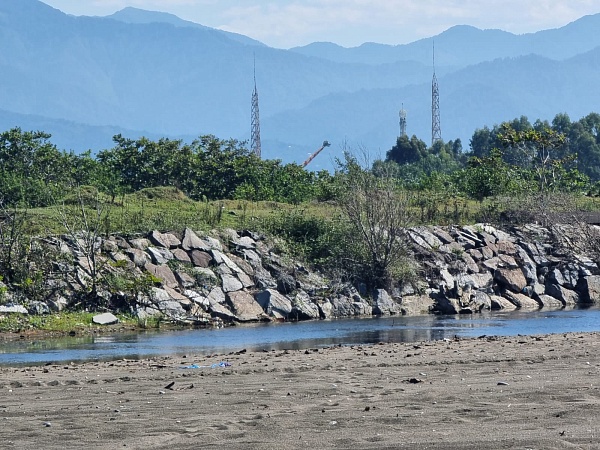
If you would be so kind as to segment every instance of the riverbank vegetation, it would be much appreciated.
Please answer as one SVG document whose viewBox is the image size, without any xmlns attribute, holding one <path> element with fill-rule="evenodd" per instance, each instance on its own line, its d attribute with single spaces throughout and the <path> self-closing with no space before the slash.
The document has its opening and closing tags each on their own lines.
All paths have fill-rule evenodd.
<svg viewBox="0 0 600 450">
<path fill-rule="evenodd" d="M 418 270 L 406 246 L 406 228 L 422 224 L 452 224 L 486 222 L 498 224 L 548 220 L 581 212 L 597 212 L 600 189 L 600 115 L 593 113 L 574 123 L 563 113 L 550 123 L 522 118 L 474 132 L 468 153 L 463 150 L 461 141 L 437 142 L 430 147 L 416 137 L 400 136 L 383 159 L 371 160 L 366 153 L 347 150 L 334 171 L 311 172 L 298 165 L 256 158 L 242 142 L 203 135 L 191 143 L 167 139 L 155 141 L 114 136 L 114 147 L 92 155 L 90 151 L 79 155 L 58 150 L 47 133 L 16 128 L 0 134 L 0 305 L 6 302 L 3 293 L 8 288 L 31 300 L 38 298 L 50 263 L 35 239 L 56 234 L 70 235 L 93 273 L 96 269 L 95 242 L 99 236 L 144 234 L 152 230 L 235 228 L 267 233 L 278 240 L 279 249 L 320 269 L 330 278 L 364 285 L 369 289 L 393 287 L 399 281 L 418 277 Z M 93 284 L 88 295 L 98 294 Z M 34 326 L 54 326 L 42 321 Z"/>
</svg>

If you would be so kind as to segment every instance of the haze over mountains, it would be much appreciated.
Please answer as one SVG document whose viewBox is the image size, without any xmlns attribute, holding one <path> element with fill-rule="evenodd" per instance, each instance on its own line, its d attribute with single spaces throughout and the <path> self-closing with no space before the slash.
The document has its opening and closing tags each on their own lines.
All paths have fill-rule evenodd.
<svg viewBox="0 0 600 450">
<path fill-rule="evenodd" d="M 399 132 L 398 112 L 402 104 L 408 112 L 408 131 L 429 143 L 431 136 L 431 88 L 433 39 L 436 47 L 435 68 L 439 84 L 442 133 L 444 140 L 460 138 L 466 151 L 474 130 L 523 115 L 550 120 L 558 113 L 567 112 L 574 121 L 600 107 L 600 14 L 586 16 L 562 28 L 517 36 L 500 30 L 480 30 L 467 26 L 456 26 L 434 37 L 399 46 L 368 43 L 356 48 L 345 48 L 325 42 L 287 50 L 274 49 L 246 36 L 220 31 L 180 19 L 173 15 L 128 8 L 106 17 L 71 17 L 36 0 L 0 2 L 0 128 L 42 129 L 53 134 L 52 141 L 63 149 L 79 152 L 90 148 L 95 151 L 112 146 L 111 136 L 119 132 L 128 137 L 180 137 L 188 141 L 201 134 L 213 134 L 221 138 L 249 139 L 254 60 L 260 103 L 263 157 L 301 162 L 326 139 L 332 143 L 328 155 L 339 154 L 344 143 L 384 154 L 394 143 Z M 324 154 L 311 163 L 311 168 L 331 167 L 331 158 Z"/>
</svg>

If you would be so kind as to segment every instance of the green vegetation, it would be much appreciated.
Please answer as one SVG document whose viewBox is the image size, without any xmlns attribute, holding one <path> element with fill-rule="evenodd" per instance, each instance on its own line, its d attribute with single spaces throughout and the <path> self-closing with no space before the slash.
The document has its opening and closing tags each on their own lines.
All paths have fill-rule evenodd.
<svg viewBox="0 0 600 450">
<path fill-rule="evenodd" d="M 31 315 L 13 314 L 4 316 L 0 316 L 0 332 L 5 332 L 22 333 L 34 330 L 47 330 L 58 333 L 67 333 L 79 330 L 92 330 L 100 328 L 92 323 L 93 313 L 77 311 L 63 312 L 59 314 L 37 315 Z M 135 323 L 132 319 L 126 316 L 119 316 L 122 325 L 134 325 Z"/>
<path fill-rule="evenodd" d="M 187 227 L 202 231 L 228 227 L 266 232 L 275 238 L 279 249 L 320 268 L 331 279 L 362 283 L 369 288 L 390 287 L 407 282 L 414 283 L 417 275 L 408 250 L 406 229 L 413 225 L 536 220 L 553 211 L 596 210 L 600 181 L 600 115 L 593 113 L 574 123 L 564 114 L 556 116 L 552 124 L 536 121 L 532 126 L 525 117 L 474 132 L 469 152 L 463 152 L 461 141 L 437 142 L 430 148 L 417 137 L 400 137 L 383 160 L 359 162 L 354 154 L 347 153 L 334 172 L 310 172 L 295 164 L 284 164 L 276 160 L 259 160 L 239 141 L 203 136 L 189 144 L 174 140 L 127 139 L 119 135 L 114 138 L 115 146 L 93 156 L 90 152 L 79 155 L 59 151 L 44 132 L 27 132 L 16 128 L 0 134 L 0 304 L 9 302 L 6 288 L 29 301 L 46 298 L 45 281 L 65 277 L 60 268 L 66 256 L 57 249 L 51 255 L 41 238 L 59 234 L 68 236 L 87 263 L 91 277 L 90 287 L 74 305 L 91 310 L 107 307 L 100 294 L 103 290 L 123 292 L 125 297 L 148 291 L 158 280 L 117 274 L 99 278 L 106 261 L 96 257 L 98 238 L 116 234 L 130 235 L 155 230 L 181 230 Z M 51 327 L 58 326 L 48 319 L 32 326 Z"/>
</svg>

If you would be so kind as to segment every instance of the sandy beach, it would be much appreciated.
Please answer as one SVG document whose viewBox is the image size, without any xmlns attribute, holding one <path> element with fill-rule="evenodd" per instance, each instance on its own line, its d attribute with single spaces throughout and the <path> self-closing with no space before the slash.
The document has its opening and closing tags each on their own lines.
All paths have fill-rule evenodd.
<svg viewBox="0 0 600 450">
<path fill-rule="evenodd" d="M 571 334 L 474 339 L 301 350 L 249 352 L 204 356 L 187 355 L 136 360 L 0 368 L 0 447 L 9 449 L 120 448 L 255 448 L 278 449 L 307 448 L 516 449 L 600 449 L 600 333 L 579 333 Z"/>
</svg>

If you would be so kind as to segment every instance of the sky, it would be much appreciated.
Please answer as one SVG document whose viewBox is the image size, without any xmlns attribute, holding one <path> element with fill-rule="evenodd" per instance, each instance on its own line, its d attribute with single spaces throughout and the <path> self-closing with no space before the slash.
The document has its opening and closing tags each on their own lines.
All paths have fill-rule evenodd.
<svg viewBox="0 0 600 450">
<path fill-rule="evenodd" d="M 125 7 L 130 6 L 148 10 L 168 12 L 187 20 L 211 27 L 242 34 L 261 41 L 269 46 L 284 49 L 316 42 L 332 42 L 345 47 L 354 47 L 366 42 L 374 42 L 393 45 L 409 43 L 419 39 L 436 35 L 455 25 L 470 25 L 483 29 L 499 29 L 519 34 L 560 27 L 585 15 L 600 13 L 600 2 L 596 0 L 242 0 L 42 0 L 43 2 L 68 14 L 98 16 L 109 15 Z"/>
</svg>

